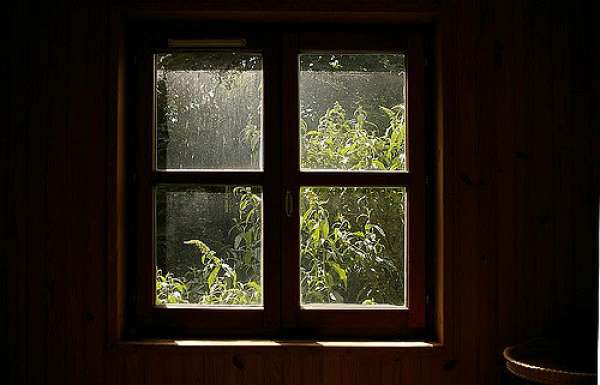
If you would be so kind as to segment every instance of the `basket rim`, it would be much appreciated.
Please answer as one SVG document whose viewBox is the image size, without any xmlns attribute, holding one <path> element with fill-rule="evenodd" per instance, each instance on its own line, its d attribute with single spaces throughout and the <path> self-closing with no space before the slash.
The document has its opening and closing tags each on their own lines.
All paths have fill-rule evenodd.
<svg viewBox="0 0 600 385">
<path fill-rule="evenodd" d="M 516 359 L 510 354 L 520 345 L 518 345 L 508 347 L 503 350 L 503 355 L 505 359 L 509 362 L 523 367 L 528 369 L 535 370 L 548 373 L 566 375 L 571 376 L 586 377 L 593 378 L 598 376 L 594 373 L 576 372 L 558 369 L 546 368 L 526 363 L 522 361 Z"/>
</svg>

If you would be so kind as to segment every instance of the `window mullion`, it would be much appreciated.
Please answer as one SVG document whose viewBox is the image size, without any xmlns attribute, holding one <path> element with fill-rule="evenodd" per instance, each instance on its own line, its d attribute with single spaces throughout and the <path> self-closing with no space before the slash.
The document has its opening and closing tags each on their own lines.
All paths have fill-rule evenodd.
<svg viewBox="0 0 600 385">
<path fill-rule="evenodd" d="M 265 330 L 275 332 L 280 329 L 280 306 L 282 298 L 281 287 L 281 255 L 279 246 L 281 237 L 281 213 L 282 203 L 281 190 L 282 180 L 281 143 L 282 139 L 281 126 L 281 65 L 280 42 L 278 37 L 274 35 L 265 39 L 264 56 L 264 99 L 263 149 L 264 177 L 262 181 L 264 192 L 263 208 L 264 212 L 263 234 L 264 254 L 263 276 L 264 320 Z"/>
<path fill-rule="evenodd" d="M 300 185 L 307 186 L 345 186 L 349 187 L 388 186 L 410 186 L 412 179 L 412 174 L 407 172 L 390 173 L 384 172 L 314 172 L 302 172 L 299 177 Z"/>
<path fill-rule="evenodd" d="M 265 173 L 261 171 L 252 172 L 242 171 L 231 172 L 227 171 L 196 171 L 191 170 L 187 171 L 154 171 L 152 175 L 153 184 L 164 183 L 184 183 L 188 184 L 223 185 L 258 185 L 264 183 Z"/>
<path fill-rule="evenodd" d="M 298 38 L 297 34 L 285 34 L 283 38 L 282 61 L 282 82 L 281 86 L 283 102 L 282 110 L 282 129 L 283 133 L 282 150 L 282 177 L 283 187 L 281 194 L 292 202 L 288 204 L 289 208 L 282 213 L 282 236 L 281 240 L 282 270 L 281 276 L 282 284 L 282 327 L 284 331 L 292 329 L 296 326 L 296 316 L 300 309 L 299 254 L 299 204 L 298 200 L 299 192 L 299 157 L 300 159 L 298 116 L 299 107 L 298 80 Z"/>
</svg>

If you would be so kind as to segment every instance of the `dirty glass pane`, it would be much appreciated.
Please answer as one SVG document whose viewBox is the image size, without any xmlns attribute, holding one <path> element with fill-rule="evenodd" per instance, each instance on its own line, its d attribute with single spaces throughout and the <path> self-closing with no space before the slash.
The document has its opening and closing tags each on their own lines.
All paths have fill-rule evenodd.
<svg viewBox="0 0 600 385">
<path fill-rule="evenodd" d="M 155 207 L 156 305 L 238 305 L 257 306 L 262 304 L 262 191 L 260 187 L 251 186 L 202 186 L 161 184 L 155 188 Z"/>
<path fill-rule="evenodd" d="M 262 58 L 260 54 L 235 52 L 189 52 L 160 54 L 155 55 L 156 150 L 156 168 L 161 169 L 210 169 L 215 170 L 262 169 L 263 82 L 262 69 Z"/>
<path fill-rule="evenodd" d="M 330 170 L 399 171 L 406 169 L 405 100 L 405 56 L 401 54 L 362 54 L 313 53 L 299 55 L 300 144 L 301 154 L 301 170 Z"/>
<path fill-rule="evenodd" d="M 401 187 L 301 187 L 300 192 L 300 265 L 301 303 L 305 306 L 335 307 L 342 306 L 405 306 L 405 233 L 406 189 Z"/>
</svg>

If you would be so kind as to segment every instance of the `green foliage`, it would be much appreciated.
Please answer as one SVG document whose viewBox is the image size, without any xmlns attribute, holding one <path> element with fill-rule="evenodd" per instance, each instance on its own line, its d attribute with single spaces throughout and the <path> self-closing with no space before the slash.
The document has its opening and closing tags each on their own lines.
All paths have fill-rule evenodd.
<svg viewBox="0 0 600 385">
<path fill-rule="evenodd" d="M 393 229 L 388 225 L 380 225 L 376 214 L 385 208 L 376 206 L 382 201 L 400 207 L 403 203 L 403 192 L 396 189 L 379 188 L 375 189 L 310 187 L 301 191 L 301 210 L 302 214 L 300 222 L 301 241 L 301 286 L 304 303 L 352 303 L 356 304 L 377 303 L 389 303 L 399 305 L 403 304 L 402 287 L 394 283 L 401 283 L 398 279 L 401 274 L 402 262 L 399 241 L 394 245 L 386 241 L 386 233 L 382 226 L 392 230 L 397 234 L 401 229 Z"/>
<path fill-rule="evenodd" d="M 188 287 L 186 282 L 179 278 L 174 277 L 172 273 L 168 273 L 163 275 L 161 270 L 157 268 L 156 275 L 156 300 L 157 304 L 187 303 L 187 295 Z"/>
<path fill-rule="evenodd" d="M 404 229 L 405 195 L 403 190 L 392 188 L 363 188 L 303 187 L 300 192 L 301 290 L 303 303 L 348 303 L 370 305 L 380 303 L 404 305 Z M 157 269 L 156 298 L 157 304 L 184 303 L 213 304 L 261 304 L 261 275 L 260 244 L 261 240 L 260 197 L 246 187 L 236 187 L 233 192 L 240 197 L 237 215 L 229 231 L 233 244 L 219 255 L 201 240 L 190 240 L 184 243 L 197 250 L 200 269 L 192 266 L 181 278 Z M 379 107 L 389 120 L 388 127 L 379 127 L 369 121 L 364 109 L 359 106 L 349 118 L 339 103 L 335 103 L 320 119 L 317 127 L 308 127 L 305 121 L 301 121 L 302 155 L 303 167 L 325 169 L 370 170 L 401 170 L 405 168 L 405 127 L 403 106 Z M 248 124 L 244 138 L 257 148 L 256 128 Z"/>
<path fill-rule="evenodd" d="M 373 188 L 302 188 L 300 199 L 301 208 L 301 286 L 304 303 L 345 303 L 366 304 L 387 303 L 402 305 L 404 301 L 402 276 L 403 264 L 403 241 L 404 193 L 397 189 Z M 352 117 L 348 119 L 346 111 L 336 102 L 319 121 L 318 127 L 311 129 L 301 122 L 303 144 L 302 163 L 305 168 L 360 170 L 402 170 L 405 166 L 405 130 L 403 105 L 397 105 L 390 108 L 380 107 L 390 122 L 384 130 L 371 123 L 362 107 L 357 108 Z"/>
<path fill-rule="evenodd" d="M 228 252 L 225 258 L 218 256 L 210 247 L 200 240 L 190 240 L 183 243 L 195 248 L 198 254 L 200 269 L 191 266 L 183 277 L 174 277 L 170 272 L 163 276 L 161 270 L 157 269 L 156 304 L 191 303 L 200 304 L 253 305 L 261 304 L 260 260 L 260 241 L 261 237 L 260 214 L 260 197 L 252 192 L 250 188 L 244 187 L 236 187 L 233 192 L 240 197 L 238 215 L 230 231 L 236 233 L 234 245 Z"/>
<path fill-rule="evenodd" d="M 397 105 L 391 108 L 380 107 L 389 119 L 389 126 L 381 136 L 379 127 L 367 120 L 367 115 L 362 107 L 357 108 L 351 119 L 347 118 L 345 111 L 337 101 L 319 120 L 318 128 L 309 128 L 304 120 L 301 120 L 302 156 L 302 163 L 304 168 L 358 170 L 400 170 L 404 168 L 405 162 L 405 150 L 404 141 L 405 133 L 403 117 L 404 110 L 402 105 Z"/>
</svg>

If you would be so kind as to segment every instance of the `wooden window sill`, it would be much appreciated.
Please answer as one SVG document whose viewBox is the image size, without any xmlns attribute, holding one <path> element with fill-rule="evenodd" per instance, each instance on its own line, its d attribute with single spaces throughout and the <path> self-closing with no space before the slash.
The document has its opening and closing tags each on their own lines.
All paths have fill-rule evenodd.
<svg viewBox="0 0 600 385">
<path fill-rule="evenodd" d="M 184 339 L 179 340 L 167 339 L 141 339 L 139 340 L 126 340 L 118 342 L 114 346 L 116 350 L 131 351 L 162 349 L 169 350 L 194 349 L 243 350 L 301 349 L 318 349 L 330 351 L 337 350 L 352 351 L 395 352 L 399 353 L 438 354 L 445 351 L 444 345 L 438 342 L 412 341 L 328 341 L 306 340 L 264 340 L 260 339 L 234 340 L 206 340 Z"/>
</svg>

